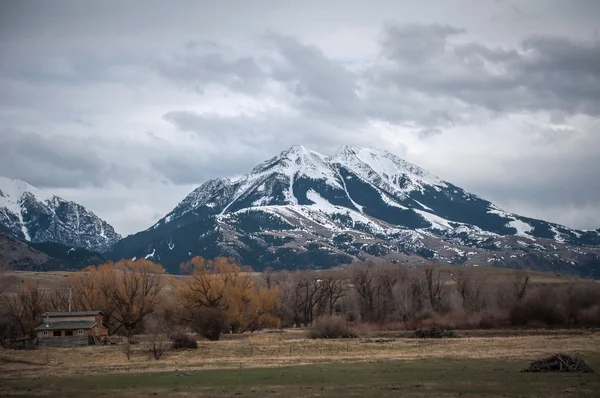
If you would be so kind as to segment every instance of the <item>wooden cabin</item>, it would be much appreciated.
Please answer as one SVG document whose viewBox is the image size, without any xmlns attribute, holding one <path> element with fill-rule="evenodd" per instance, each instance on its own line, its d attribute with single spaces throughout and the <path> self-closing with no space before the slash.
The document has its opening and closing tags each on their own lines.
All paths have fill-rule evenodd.
<svg viewBox="0 0 600 398">
<path fill-rule="evenodd" d="M 52 345 L 63 346 L 80 345 L 97 344 L 103 341 L 108 335 L 108 327 L 103 321 L 104 313 L 99 311 L 54 312 L 43 313 L 44 321 L 35 329 L 39 345 Z"/>
</svg>

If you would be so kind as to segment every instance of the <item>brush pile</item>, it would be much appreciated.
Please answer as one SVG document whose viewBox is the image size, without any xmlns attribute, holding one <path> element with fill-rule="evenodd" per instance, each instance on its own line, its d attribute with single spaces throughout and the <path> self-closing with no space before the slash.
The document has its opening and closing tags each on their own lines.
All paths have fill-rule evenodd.
<svg viewBox="0 0 600 398">
<path fill-rule="evenodd" d="M 415 331 L 413 337 L 418 338 L 454 338 L 458 337 L 454 331 L 450 330 L 446 330 L 435 327 L 434 328 L 424 329 L 420 329 Z"/>
<path fill-rule="evenodd" d="M 592 373 L 593 371 L 583 359 L 563 354 L 557 354 L 550 357 L 532 362 L 528 368 L 522 370 L 521 372 L 575 372 Z"/>
</svg>

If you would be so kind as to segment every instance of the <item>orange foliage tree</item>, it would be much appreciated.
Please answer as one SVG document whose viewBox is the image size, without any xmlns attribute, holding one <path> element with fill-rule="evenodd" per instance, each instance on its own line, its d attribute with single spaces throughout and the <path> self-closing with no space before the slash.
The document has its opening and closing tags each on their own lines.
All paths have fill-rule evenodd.
<svg viewBox="0 0 600 398">
<path fill-rule="evenodd" d="M 193 326 L 196 320 L 201 326 L 198 331 L 210 339 L 215 340 L 219 338 L 220 331 L 227 323 L 231 330 L 236 332 L 255 331 L 279 323 L 274 311 L 279 307 L 280 287 L 271 287 L 260 285 L 252 276 L 252 269 L 248 267 L 242 267 L 230 259 L 221 257 L 207 261 L 200 257 L 196 257 L 182 265 L 182 269 L 190 276 L 181 280 L 176 290 L 183 319 L 187 319 Z"/>
<path fill-rule="evenodd" d="M 136 260 L 122 260 L 115 263 L 110 262 L 97 266 L 90 266 L 75 274 L 70 284 L 73 291 L 73 302 L 76 310 L 101 310 L 115 331 L 122 330 L 129 337 L 141 328 L 144 318 L 155 310 L 160 300 L 160 294 L 164 286 L 165 272 L 160 265 L 144 259 Z"/>
</svg>

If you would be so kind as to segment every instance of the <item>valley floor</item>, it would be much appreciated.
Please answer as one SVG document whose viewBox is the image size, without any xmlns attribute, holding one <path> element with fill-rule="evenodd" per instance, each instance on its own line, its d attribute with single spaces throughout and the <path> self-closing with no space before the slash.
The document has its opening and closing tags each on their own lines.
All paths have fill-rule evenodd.
<svg viewBox="0 0 600 398">
<path fill-rule="evenodd" d="M 15 396 L 104 396 L 108 397 L 167 396 L 241 396 L 256 397 L 353 396 L 464 397 L 475 396 L 522 397 L 596 396 L 600 388 L 599 374 L 536 374 L 520 373 L 531 361 L 559 352 L 582 356 L 597 373 L 600 369 L 600 333 L 591 331 L 563 332 L 509 336 L 464 337 L 456 339 L 422 340 L 403 338 L 382 338 L 343 340 L 310 340 L 303 338 L 301 332 L 265 333 L 249 336 L 228 336 L 220 342 L 200 342 L 197 351 L 169 351 L 158 361 L 149 358 L 147 345 L 136 345 L 131 359 L 127 360 L 119 345 L 72 348 L 44 348 L 33 351 L 0 351 L 0 395 Z"/>
</svg>

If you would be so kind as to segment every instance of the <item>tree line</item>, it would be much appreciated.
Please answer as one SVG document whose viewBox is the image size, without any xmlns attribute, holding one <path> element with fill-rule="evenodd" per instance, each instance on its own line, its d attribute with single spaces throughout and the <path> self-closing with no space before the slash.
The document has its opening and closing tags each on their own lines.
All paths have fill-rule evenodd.
<svg viewBox="0 0 600 398">
<path fill-rule="evenodd" d="M 319 318 L 336 316 L 342 317 L 349 323 L 395 328 L 413 329 L 429 325 L 451 328 L 486 328 L 536 326 L 572 327 L 600 325 L 600 290 L 594 282 L 535 284 L 526 271 L 514 271 L 502 280 L 497 280 L 466 267 L 442 267 L 429 263 L 411 267 L 383 260 L 358 262 L 343 268 L 314 271 L 266 271 L 254 274 L 250 267 L 241 266 L 231 259 L 221 257 L 210 260 L 197 257 L 181 265 L 183 275 L 168 275 L 160 265 L 145 259 L 111 262 L 72 273 L 60 287 L 44 288 L 37 284 L 7 287 L 0 279 L 0 311 L 1 317 L 0 328 L 3 344 L 10 338 L 30 336 L 46 311 L 66 311 L 70 307 L 72 311 L 101 310 L 112 334 L 118 334 L 130 339 L 137 334 L 148 334 L 159 328 L 179 328 L 197 333 L 210 340 L 218 340 L 222 333 L 256 332 L 264 328 L 310 326 Z"/>
</svg>

